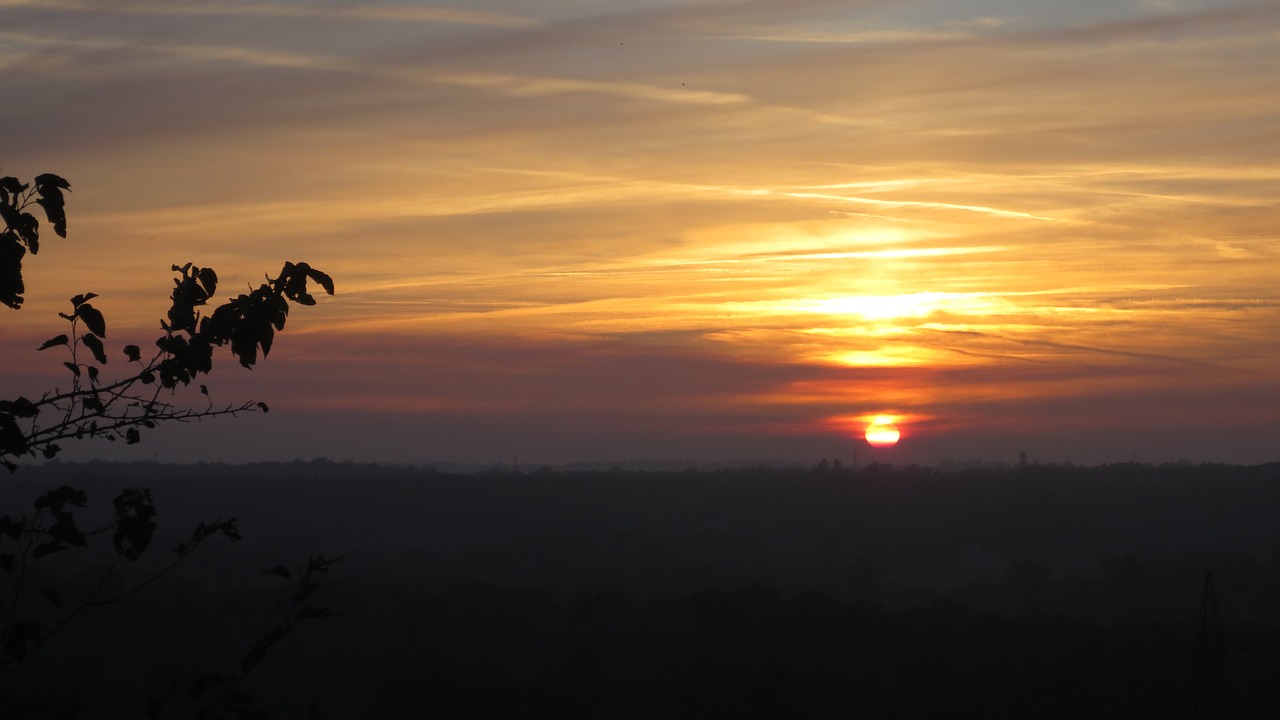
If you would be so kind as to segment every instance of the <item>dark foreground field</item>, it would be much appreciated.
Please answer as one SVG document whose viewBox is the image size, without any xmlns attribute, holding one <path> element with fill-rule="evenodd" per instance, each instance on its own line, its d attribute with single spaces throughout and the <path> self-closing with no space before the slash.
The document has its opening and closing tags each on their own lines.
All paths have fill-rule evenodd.
<svg viewBox="0 0 1280 720">
<path fill-rule="evenodd" d="M 0 676 L 5 718 L 19 717 L 19 703 L 54 717 L 145 717 L 148 701 L 163 696 L 173 681 L 213 670 L 235 673 L 246 650 L 282 610 L 281 579 L 260 572 L 281 563 L 294 567 L 316 553 L 343 557 L 313 600 L 340 615 L 299 624 L 242 686 L 274 717 L 596 718 L 1195 717 L 1196 675 L 1193 659 L 1205 572 L 1212 569 L 1229 650 L 1226 682 L 1232 717 L 1280 715 L 1280 465 L 1048 467 L 946 473 L 879 467 L 850 470 L 766 469 L 676 473 L 620 472 L 462 475 L 321 462 L 254 465 L 56 464 L 24 469 L 0 485 L 0 515 L 21 513 L 38 494 L 64 483 L 84 488 L 100 514 L 123 487 L 151 487 L 159 509 L 160 534 L 141 564 L 155 568 L 197 521 L 236 515 L 244 540 L 206 546 L 167 577 L 115 606 L 85 611 L 28 661 Z M 38 607 L 43 587 L 62 587 L 65 605 L 96 580 L 110 558 L 73 550 L 43 558 L 22 591 L 29 607 Z"/>
</svg>

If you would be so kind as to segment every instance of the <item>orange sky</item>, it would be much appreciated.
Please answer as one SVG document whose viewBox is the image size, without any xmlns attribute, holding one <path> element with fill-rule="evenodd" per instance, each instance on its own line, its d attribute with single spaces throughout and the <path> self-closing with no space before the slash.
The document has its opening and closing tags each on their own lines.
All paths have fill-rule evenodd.
<svg viewBox="0 0 1280 720">
<path fill-rule="evenodd" d="M 58 331 L 56 313 L 73 293 L 97 291 L 115 343 L 146 338 L 163 315 L 172 262 L 215 266 L 228 293 L 291 260 L 306 260 L 336 278 L 338 296 L 296 312 L 268 363 L 248 375 L 228 363 L 209 381 L 231 400 L 246 393 L 273 404 L 271 416 L 175 430 L 131 452 L 174 459 L 344 459 L 511 461 L 837 457 L 931 463 L 947 458 L 1051 461 L 1274 460 L 1280 444 L 1280 162 L 1280 4 L 1177 0 L 1066 3 L 997 1 L 471 2 L 451 8 L 412 4 L 0 1 L 1 173 L 26 178 L 53 171 L 71 181 L 69 239 L 48 242 L 27 265 L 28 305 L 4 318 L 8 395 L 57 381 L 58 360 L 23 349 Z M 904 440 L 892 451 L 867 448 L 858 426 L 878 414 L 898 415 Z"/>
</svg>

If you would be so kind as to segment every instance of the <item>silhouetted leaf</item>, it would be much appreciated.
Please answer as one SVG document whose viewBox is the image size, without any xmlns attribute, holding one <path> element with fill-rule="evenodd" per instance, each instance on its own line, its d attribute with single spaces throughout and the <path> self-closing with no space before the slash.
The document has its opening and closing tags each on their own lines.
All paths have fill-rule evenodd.
<svg viewBox="0 0 1280 720">
<path fill-rule="evenodd" d="M 334 295 L 334 284 L 332 279 L 328 274 L 307 266 L 306 273 L 310 278 L 322 286 L 328 295 Z"/>
<path fill-rule="evenodd" d="M 31 553 L 32 558 L 38 559 L 47 555 L 68 549 L 66 545 L 52 540 L 36 546 Z"/>
<path fill-rule="evenodd" d="M 326 608 L 313 606 L 309 604 L 305 604 L 303 609 L 298 616 L 298 620 L 316 619 L 323 618 L 332 617 L 333 613 Z"/>
<path fill-rule="evenodd" d="M 73 372 L 74 375 L 78 378 L 80 377 L 81 373 L 79 365 L 68 361 L 64 361 L 63 365 Z"/>
<path fill-rule="evenodd" d="M 69 185 L 66 180 L 58 176 L 46 173 L 35 177 L 36 192 L 39 196 L 36 201 L 44 210 L 49 221 L 53 226 L 56 233 L 61 237 L 66 237 L 65 200 L 62 191 L 69 190 Z"/>
<path fill-rule="evenodd" d="M 126 434 L 126 438 L 127 444 L 138 444 L 140 441 L 140 433 L 138 429 L 132 427 L 127 429 Z"/>
<path fill-rule="evenodd" d="M 212 368 L 212 347 L 206 338 L 200 335 L 192 336 L 188 346 L 189 351 L 188 366 L 193 374 L 202 373 L 208 374 Z"/>
<path fill-rule="evenodd" d="M 27 247 L 33 255 L 38 253 L 39 247 L 39 223 L 31 213 L 15 213 L 16 217 L 11 220 L 6 216 L 6 223 Z M 7 208 L 7 206 L 0 205 L 0 208 Z"/>
<path fill-rule="evenodd" d="M 62 511 L 66 505 L 83 508 L 87 503 L 87 496 L 83 490 L 64 485 L 40 495 L 34 502 L 33 507 L 38 511 L 47 509 L 54 514 Z"/>
<path fill-rule="evenodd" d="M 53 227 L 56 234 L 64 238 L 66 237 L 66 229 L 65 202 L 60 191 L 55 190 L 35 200 L 45 211 L 46 216 Z"/>
<path fill-rule="evenodd" d="M 59 445 L 52 443 L 44 447 L 42 453 L 45 459 L 52 459 L 60 452 L 61 448 Z"/>
<path fill-rule="evenodd" d="M 267 651 L 288 633 L 288 626 L 282 626 L 269 631 L 256 640 L 254 644 L 242 659 L 241 668 L 244 673 L 248 673 L 265 658 Z"/>
<path fill-rule="evenodd" d="M 252 342 L 257 342 L 261 347 L 262 354 L 264 358 L 268 356 L 273 343 L 275 330 L 268 326 L 260 329 L 256 337 L 247 347 L 246 355 L 252 359 L 255 355 Z M 254 364 L 255 360 L 251 360 L 250 365 Z"/>
<path fill-rule="evenodd" d="M 35 417 L 39 411 L 38 407 L 28 399 L 24 397 L 19 397 L 11 401 L 8 400 L 0 401 L 0 413 L 4 413 L 19 418 L 28 418 Z"/>
<path fill-rule="evenodd" d="M 136 560 L 149 546 L 156 528 L 155 518 L 156 512 L 149 489 L 143 488 L 123 490 L 113 501 L 116 519 L 116 531 L 113 538 L 115 550 L 130 560 Z"/>
<path fill-rule="evenodd" d="M 81 401 L 81 404 L 86 412 L 101 413 L 105 411 L 105 406 L 101 400 L 101 399 L 94 395 L 84 397 Z"/>
<path fill-rule="evenodd" d="M 233 517 L 228 520 L 223 522 L 218 526 L 218 530 L 231 541 L 238 541 L 242 539 L 241 535 L 238 532 L 237 520 Z"/>
<path fill-rule="evenodd" d="M 50 173 L 42 173 L 34 178 L 37 190 L 48 187 L 57 188 L 70 191 L 70 187 L 68 181 L 58 175 Z"/>
<path fill-rule="evenodd" d="M 122 349 L 127 358 L 131 362 L 136 362 L 140 360 L 140 348 L 136 345 L 127 345 Z"/>
<path fill-rule="evenodd" d="M 207 296 L 211 296 L 215 293 L 218 279 L 215 271 L 211 268 L 201 268 L 196 275 Z"/>
<path fill-rule="evenodd" d="M 266 403 L 262 402 L 257 402 L 256 405 L 264 414 L 269 412 L 269 408 Z"/>
<path fill-rule="evenodd" d="M 89 292 L 91 293 L 79 294 L 73 297 L 70 301 L 74 308 L 79 308 L 79 306 L 91 299 L 98 297 L 96 293 Z"/>
<path fill-rule="evenodd" d="M 69 345 L 69 337 L 65 334 L 61 334 L 44 342 L 38 349 L 38 351 L 42 351 L 52 347 Z"/>
<path fill-rule="evenodd" d="M 20 194 L 26 190 L 28 186 L 15 177 L 10 176 L 6 176 L 0 179 L 0 198 L 6 203 L 10 202 L 9 198 Z"/>
<path fill-rule="evenodd" d="M 87 547 L 86 537 L 75 524 L 74 515 L 66 510 L 55 513 L 55 523 L 47 529 L 46 534 L 54 541 L 80 547 Z"/>
<path fill-rule="evenodd" d="M 29 444 L 26 435 L 17 424 L 11 415 L 4 413 L 0 413 L 0 454 L 9 455 L 23 455 L 29 450 Z"/>
<path fill-rule="evenodd" d="M 43 592 L 43 596 L 56 608 L 62 608 L 63 604 L 59 592 L 54 588 L 46 588 Z"/>
<path fill-rule="evenodd" d="M 86 333 L 82 336 L 81 341 L 91 352 L 98 363 L 105 364 L 107 360 L 104 347 L 99 337 L 92 333 Z"/>
<path fill-rule="evenodd" d="M 192 698 L 198 697 L 208 691 L 226 682 L 235 680 L 237 676 L 231 675 L 223 675 L 220 673 L 207 673 L 196 677 L 191 686 L 189 693 Z"/>
<path fill-rule="evenodd" d="M 77 306 L 75 315 L 83 321 L 90 331 L 100 337 L 105 337 L 105 320 L 101 312 L 88 303 Z"/>
<path fill-rule="evenodd" d="M 10 516 L 0 517 L 0 534 L 7 536 L 16 541 L 25 529 L 25 518 L 20 518 L 16 521 Z"/>
<path fill-rule="evenodd" d="M 0 303 L 14 309 L 19 309 L 23 301 L 22 294 L 25 290 L 22 275 L 21 263 L 26 250 L 15 233 L 7 231 L 0 235 Z M 8 207 L 0 203 L 0 209 Z"/>
<path fill-rule="evenodd" d="M 99 375 L 99 368 L 90 365 L 87 369 L 87 373 L 89 377 L 90 381 L 96 383 L 98 379 Z"/>
<path fill-rule="evenodd" d="M 16 229 L 19 224 L 23 222 L 21 211 L 12 204 L 6 201 L 0 204 L 0 218 L 4 223 L 6 227 Z"/>
<path fill-rule="evenodd" d="M 191 541 L 187 548 L 189 549 L 210 536 L 220 533 L 232 541 L 237 541 L 241 539 L 238 530 L 236 517 L 225 520 L 219 520 L 212 523 L 200 522 L 193 531 Z M 185 547 L 180 544 L 180 548 Z M 180 555 L 183 550 L 179 550 Z"/>
<path fill-rule="evenodd" d="M 27 620 L 29 621 L 13 622 L 7 627 L 3 643 L 3 649 L 6 654 L 20 662 L 24 660 L 31 646 L 39 640 L 40 634 L 40 625 L 37 621 Z"/>
<path fill-rule="evenodd" d="M 216 287 L 216 275 L 206 273 L 188 263 L 181 267 L 173 266 L 173 271 L 180 273 L 180 277 L 174 280 L 175 287 L 171 295 L 171 306 L 167 313 L 168 322 L 161 322 L 166 330 L 183 331 L 193 335 L 196 331 L 196 308 L 205 304 L 209 298 L 212 291 L 212 287 Z"/>
<path fill-rule="evenodd" d="M 208 394 L 208 389 L 206 385 L 201 384 L 199 387 L 200 393 L 207 396 L 209 393 Z"/>
<path fill-rule="evenodd" d="M 280 564 L 272 568 L 263 571 L 264 574 L 279 576 L 287 579 L 291 577 L 291 573 L 287 567 L 282 564 Z"/>
<path fill-rule="evenodd" d="M 157 367 L 162 385 L 167 388 L 174 388 L 179 383 L 187 386 L 197 373 L 211 369 L 211 348 L 199 337 L 193 337 L 191 342 L 179 335 L 170 335 L 157 339 L 156 346 L 167 356 L 158 363 Z"/>
</svg>

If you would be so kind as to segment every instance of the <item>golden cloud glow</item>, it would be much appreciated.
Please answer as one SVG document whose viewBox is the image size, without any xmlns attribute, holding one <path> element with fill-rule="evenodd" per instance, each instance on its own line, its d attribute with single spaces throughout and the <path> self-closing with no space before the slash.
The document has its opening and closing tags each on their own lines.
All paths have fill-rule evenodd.
<svg viewBox="0 0 1280 720">
<path fill-rule="evenodd" d="M 791 307 L 795 310 L 827 315 L 854 316 L 871 321 L 880 321 L 907 318 L 922 318 L 940 312 L 963 315 L 989 315 L 1008 310 L 1008 306 L 999 304 L 986 293 L 958 293 L 919 292 L 899 295 L 857 296 L 836 297 L 801 303 Z"/>
<path fill-rule="evenodd" d="M 35 337 L 74 292 L 95 291 L 121 334 L 155 328 L 173 262 L 215 265 L 229 293 L 286 259 L 310 261 L 337 279 L 339 297 L 289 321 L 298 338 L 339 338 L 373 364 L 385 342 L 404 393 L 346 373 L 325 408 L 375 412 L 515 414 L 535 405 L 586 414 L 592 392 L 659 425 L 685 413 L 707 427 L 791 428 L 819 434 L 889 411 L 917 437 L 1041 423 L 1085 428 L 1089 410 L 1110 417 L 1149 408 L 1160 421 L 1235 414 L 1277 428 L 1280 340 L 1280 224 L 1274 206 L 1280 171 L 1265 151 L 1274 132 L 1280 12 L 1266 4 L 1189 11 L 1164 2 L 1123 5 L 1101 16 L 1083 5 L 995 18 L 966 3 L 932 20 L 892 3 L 687 3 L 654 7 L 623 3 L 582 14 L 566 6 L 490 2 L 483 11 L 400 4 L 326 6 L 268 2 L 167 3 L 0 0 L 6 15 L 3 89 L 15 141 L 2 159 L 5 175 L 56 171 L 71 180 L 70 235 L 27 261 L 29 304 L 4 327 Z M 540 358 L 536 381 L 521 381 L 518 368 L 487 368 L 511 397 L 495 401 L 478 375 L 444 389 L 406 369 L 432 355 L 422 338 L 445 338 L 500 355 L 504 341 Z M 624 384 L 647 389 L 633 398 L 605 379 L 613 353 L 644 366 Z M 476 364 L 462 350 L 440 373 Z M 673 360 L 652 371 L 648 352 Z"/>
</svg>

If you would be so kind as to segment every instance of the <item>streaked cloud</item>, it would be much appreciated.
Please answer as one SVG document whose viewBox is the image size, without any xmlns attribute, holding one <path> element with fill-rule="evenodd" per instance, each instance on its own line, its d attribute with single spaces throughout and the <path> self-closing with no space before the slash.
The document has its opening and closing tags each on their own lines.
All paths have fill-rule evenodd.
<svg viewBox="0 0 1280 720">
<path fill-rule="evenodd" d="M 537 435 L 570 460 L 575 436 L 623 458 L 653 447 L 757 448 L 775 440 L 798 455 L 845 443 L 850 425 L 877 414 L 898 415 L 922 462 L 968 447 L 977 455 L 1018 442 L 1043 442 L 1042 457 L 1121 439 L 1142 421 L 1183 436 L 1198 424 L 1219 437 L 1275 435 L 1279 391 L 1277 169 L 1270 155 L 1280 13 L 1274 3 L 1020 6 L 1016 19 L 963 3 L 945 11 L 900 3 L 793 1 L 489 5 L 485 12 L 402 5 L 81 3 L 0 1 L 11 21 L 0 32 L 7 119 L 20 142 L 5 149 L 4 174 L 62 173 L 72 181 L 71 235 L 29 262 L 30 303 L 5 327 L 32 347 L 73 292 L 97 291 L 119 337 L 145 337 L 162 314 L 169 262 L 216 265 L 228 288 L 243 287 L 284 259 L 307 259 L 339 279 L 339 298 L 293 315 L 271 367 L 228 386 L 306 409 L 313 424 L 358 415 L 485 452 L 458 428 L 500 428 L 506 439 Z M 38 357 L 9 365 L 25 384 L 40 374 Z"/>
<path fill-rule="evenodd" d="M 744 40 L 787 43 L 842 44 L 906 43 L 969 39 L 977 37 L 981 31 L 1002 27 L 1017 22 L 1006 18 L 990 17 L 982 17 L 967 21 L 946 23 L 942 25 L 923 28 L 890 28 L 868 27 L 869 23 L 863 23 L 844 28 L 827 23 L 808 27 L 802 26 L 776 31 L 737 35 L 727 34 L 718 37 L 725 40 Z"/>
<path fill-rule="evenodd" d="M 532 18 L 507 13 L 405 4 L 383 5 L 332 5 L 318 4 L 198 2 L 192 3 L 123 1 L 106 3 L 77 0 L 0 0 L 0 8 L 25 9 L 81 13 L 280 18 L 291 19 L 321 18 L 370 21 L 425 22 L 502 27 L 524 27 L 540 25 L 539 21 Z"/>
<path fill-rule="evenodd" d="M 597 92 L 647 100 L 697 104 L 730 104 L 748 102 L 750 98 L 741 94 L 709 91 L 692 91 L 648 85 L 625 83 L 610 83 L 564 78 L 537 78 L 513 76 L 468 74 L 433 76 L 430 81 L 492 90 L 517 96 L 535 96 L 582 92 Z"/>
</svg>

